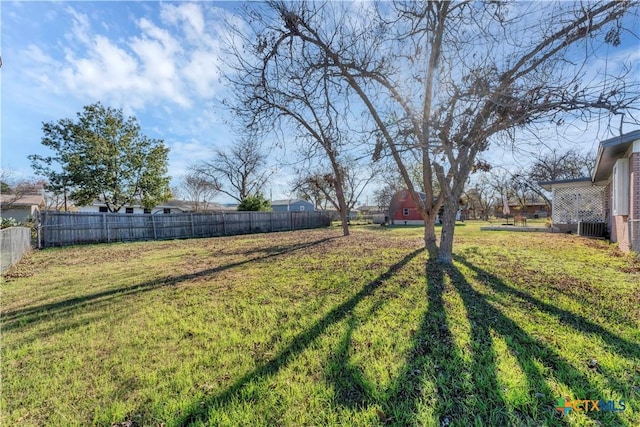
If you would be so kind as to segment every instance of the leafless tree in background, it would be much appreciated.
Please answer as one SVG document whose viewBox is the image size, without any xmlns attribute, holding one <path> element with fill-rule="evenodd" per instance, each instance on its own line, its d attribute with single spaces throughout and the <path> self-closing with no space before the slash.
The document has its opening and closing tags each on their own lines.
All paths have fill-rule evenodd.
<svg viewBox="0 0 640 427">
<path fill-rule="evenodd" d="M 533 159 L 533 162 L 528 172 L 524 173 L 514 173 L 513 178 L 516 187 L 520 188 L 524 191 L 529 191 L 544 199 L 550 209 L 552 202 L 547 192 L 538 185 L 538 182 L 564 180 L 583 178 L 590 177 L 595 165 L 595 157 L 592 153 L 586 154 L 582 154 L 573 148 L 565 149 L 561 149 L 555 148 L 541 153 Z"/>
<path fill-rule="evenodd" d="M 18 178 L 13 170 L 5 169 L 0 169 L 0 194 L 2 194 L 2 209 L 10 209 L 25 196 L 34 195 L 44 195 L 46 186 L 46 182 L 45 181 L 32 178 Z"/>
<path fill-rule="evenodd" d="M 491 213 L 491 209 L 495 206 L 497 195 L 496 191 L 491 182 L 491 178 L 488 172 L 482 172 L 477 176 L 476 176 L 465 192 L 468 203 L 472 206 L 475 213 L 483 220 L 487 221 Z"/>
<path fill-rule="evenodd" d="M 211 187 L 239 202 L 247 197 L 260 194 L 272 173 L 266 166 L 267 155 L 262 151 L 261 144 L 257 139 L 247 137 L 242 139 L 227 149 L 216 149 L 212 160 L 205 160 L 190 166 L 190 175 L 198 176 L 203 182 L 207 182 Z"/>
<path fill-rule="evenodd" d="M 348 214 L 355 207 L 367 186 L 375 176 L 375 171 L 358 169 L 353 164 L 351 168 L 343 168 L 340 173 L 343 180 L 344 208 L 341 204 L 337 196 L 337 177 L 331 172 L 323 172 L 311 173 L 306 175 L 300 174 L 298 178 L 294 183 L 294 191 L 302 191 L 307 194 L 317 195 L 319 199 L 329 203 L 333 206 L 342 218 L 343 214 L 342 209 L 344 209 L 344 216 L 348 221 Z"/>
<path fill-rule="evenodd" d="M 322 189 L 315 183 L 321 179 L 320 177 L 316 178 L 315 174 L 304 175 L 298 174 L 296 179 L 291 183 L 292 189 L 298 198 L 309 201 L 310 203 L 314 204 L 314 208 L 318 210 L 326 210 L 328 201 L 327 200 Z"/>
<path fill-rule="evenodd" d="M 344 236 L 349 235 L 347 214 L 355 202 L 354 195 L 361 182 L 348 171 L 353 171 L 354 158 L 347 152 L 355 147 L 354 135 L 358 134 L 350 128 L 349 121 L 355 122 L 348 100 L 349 86 L 341 80 L 331 78 L 328 69 L 317 64 L 316 58 L 305 56 L 303 51 L 296 55 L 290 53 L 291 45 L 287 39 L 272 40 L 271 29 L 265 28 L 264 32 L 255 33 L 256 43 L 248 36 L 237 31 L 233 33 L 242 41 L 245 50 L 238 49 L 238 43 L 229 43 L 230 55 L 237 61 L 230 67 L 234 70 L 225 76 L 233 89 L 234 97 L 225 103 L 250 131 L 267 133 L 275 131 L 281 135 L 282 144 L 296 147 L 301 156 L 303 164 L 321 164 L 330 166 L 321 173 L 303 173 L 296 181 L 295 190 L 309 189 L 311 193 L 319 192 L 339 211 Z M 261 20 L 260 15 L 248 13 L 249 20 Z"/>
<path fill-rule="evenodd" d="M 183 176 L 180 182 L 180 186 L 178 190 L 183 199 L 191 203 L 192 207 L 195 212 L 204 211 L 208 210 L 212 201 L 219 192 L 218 186 L 218 182 L 214 180 L 208 179 L 206 175 L 192 171 Z"/>
</svg>

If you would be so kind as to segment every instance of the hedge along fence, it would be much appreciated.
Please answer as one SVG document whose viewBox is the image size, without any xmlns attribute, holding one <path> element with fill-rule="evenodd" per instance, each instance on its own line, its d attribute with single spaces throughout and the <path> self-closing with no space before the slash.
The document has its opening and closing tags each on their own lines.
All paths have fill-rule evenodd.
<svg viewBox="0 0 640 427">
<path fill-rule="evenodd" d="M 19 261 L 24 255 L 26 253 L 31 250 L 31 229 L 26 227 L 12 227 L 0 230 L 0 272 L 4 273 L 9 267 Z"/>
<path fill-rule="evenodd" d="M 104 242 L 113 242 L 213 237 L 257 233 L 298 230 L 330 226 L 329 216 L 318 212 L 245 212 L 211 213 L 158 214 L 76 213 L 47 211 L 42 213 L 38 230 L 40 248 Z"/>
</svg>

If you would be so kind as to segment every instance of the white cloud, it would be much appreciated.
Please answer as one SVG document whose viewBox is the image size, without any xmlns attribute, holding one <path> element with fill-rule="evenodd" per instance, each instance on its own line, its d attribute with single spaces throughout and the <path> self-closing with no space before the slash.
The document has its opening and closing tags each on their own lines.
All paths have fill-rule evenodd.
<svg viewBox="0 0 640 427">
<path fill-rule="evenodd" d="M 56 61 L 49 55 L 44 52 L 39 46 L 32 44 L 31 43 L 23 53 L 27 60 L 27 61 L 35 63 L 39 65 L 54 65 Z"/>
<path fill-rule="evenodd" d="M 86 45 L 90 44 L 91 40 L 89 33 L 90 33 L 90 27 L 89 18 L 84 14 L 78 12 L 74 9 L 72 7 L 68 7 L 65 11 L 73 17 L 71 32 L 66 35 L 66 39 L 72 42 L 79 41 Z"/>
<path fill-rule="evenodd" d="M 219 91 L 220 42 L 216 32 L 225 30 L 212 20 L 218 20 L 217 7 L 210 8 L 207 20 L 199 4 L 181 4 L 177 5 L 160 5 L 160 20 L 156 23 L 149 17 L 138 18 L 135 22 L 138 33 L 125 38 L 113 39 L 99 33 L 105 28 L 103 23 L 89 17 L 70 6 L 64 10 L 70 22 L 69 29 L 57 42 L 64 55 L 56 58 L 56 53 L 41 45 L 31 44 L 25 55 L 25 63 L 30 79 L 51 93 L 67 93 L 84 102 L 102 101 L 132 111 L 147 107 L 173 105 L 183 108 L 191 108 L 199 102 L 211 100 Z"/>
<path fill-rule="evenodd" d="M 218 58 L 210 52 L 200 50 L 194 52 L 191 56 L 189 63 L 184 67 L 183 74 L 196 91 L 202 97 L 212 97 L 218 89 L 218 81 L 219 77 L 218 66 Z"/>
<path fill-rule="evenodd" d="M 160 15 L 162 20 L 165 22 L 176 25 L 182 23 L 187 25 L 183 25 L 182 29 L 185 34 L 190 40 L 192 42 L 199 40 L 203 34 L 205 29 L 205 20 L 200 5 L 193 3 L 186 3 L 188 4 L 172 5 L 162 5 Z"/>
<path fill-rule="evenodd" d="M 171 156 L 170 154 L 169 168 L 173 181 L 176 182 L 179 178 L 187 173 L 190 165 L 200 160 L 210 159 L 212 155 L 212 146 L 208 143 L 203 142 L 196 138 L 192 138 L 186 142 L 176 141 L 165 141 L 170 149 Z"/>
</svg>

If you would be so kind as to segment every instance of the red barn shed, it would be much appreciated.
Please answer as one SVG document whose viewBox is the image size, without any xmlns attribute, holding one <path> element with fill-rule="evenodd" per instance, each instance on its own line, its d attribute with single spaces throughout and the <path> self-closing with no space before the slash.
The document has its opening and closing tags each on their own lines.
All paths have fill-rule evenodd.
<svg viewBox="0 0 640 427">
<path fill-rule="evenodd" d="M 424 221 L 418 210 L 414 201 L 411 197 L 408 190 L 402 190 L 395 193 L 392 198 L 389 207 L 389 221 L 393 224 L 424 224 Z M 419 192 L 417 193 L 423 201 L 426 200 L 426 194 Z"/>
<path fill-rule="evenodd" d="M 416 205 L 410 195 L 408 190 L 402 190 L 395 193 L 391 199 L 389 207 L 388 219 L 391 224 L 403 225 L 424 225 L 424 220 L 420 214 Z M 464 220 L 468 215 L 468 211 L 466 206 L 459 205 L 459 208 L 456 214 L 456 221 Z M 417 192 L 423 203 L 426 199 L 426 194 L 421 192 Z M 439 213 L 442 214 L 442 206 Z M 434 198 L 434 203 L 436 199 Z"/>
</svg>

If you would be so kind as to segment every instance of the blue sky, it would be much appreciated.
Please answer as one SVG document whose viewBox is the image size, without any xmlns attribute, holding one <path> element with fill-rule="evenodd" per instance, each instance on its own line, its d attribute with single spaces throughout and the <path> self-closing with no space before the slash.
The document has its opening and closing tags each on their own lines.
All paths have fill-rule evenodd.
<svg viewBox="0 0 640 427">
<path fill-rule="evenodd" d="M 164 140 L 170 148 L 169 171 L 175 185 L 189 163 L 210 157 L 213 149 L 230 145 L 236 138 L 225 123 L 224 112 L 216 107 L 215 100 L 224 95 L 224 88 L 219 79 L 219 67 L 224 67 L 221 40 L 224 36 L 224 22 L 236 19 L 241 3 L 235 2 L 36 2 L 2 2 L 0 3 L 2 44 L 1 105 L 2 166 L 25 178 L 33 176 L 27 156 L 31 154 L 44 154 L 40 143 L 42 123 L 76 116 L 83 106 L 99 101 L 106 105 L 122 108 L 127 115 L 135 115 L 147 136 Z M 595 150 L 598 138 L 611 136 L 597 126 L 569 130 L 569 135 L 583 151 Z M 290 197 L 287 171 L 281 167 L 266 190 L 276 198 Z M 615 53 L 618 58 L 636 58 L 634 68 L 639 69 L 640 49 L 637 38 L 629 37 Z M 498 149 L 484 156 L 508 168 L 519 161 L 509 154 Z M 553 141 L 556 136 L 553 131 L 543 138 Z"/>
<path fill-rule="evenodd" d="M 40 143 L 42 123 L 65 118 L 74 118 L 83 106 L 99 101 L 106 105 L 123 109 L 126 114 L 136 116 L 144 134 L 150 137 L 164 139 L 170 148 L 169 174 L 175 179 L 180 176 L 190 162 L 210 158 L 212 149 L 228 145 L 236 139 L 224 121 L 224 112 L 215 107 L 215 99 L 223 95 L 224 89 L 219 81 L 219 67 L 224 65 L 221 49 L 223 22 L 233 18 L 232 12 L 238 9 L 239 3 L 79 2 L 3 2 L 1 3 L 2 25 L 2 168 L 13 170 L 20 177 L 33 176 L 27 155 L 44 151 Z"/>
</svg>

